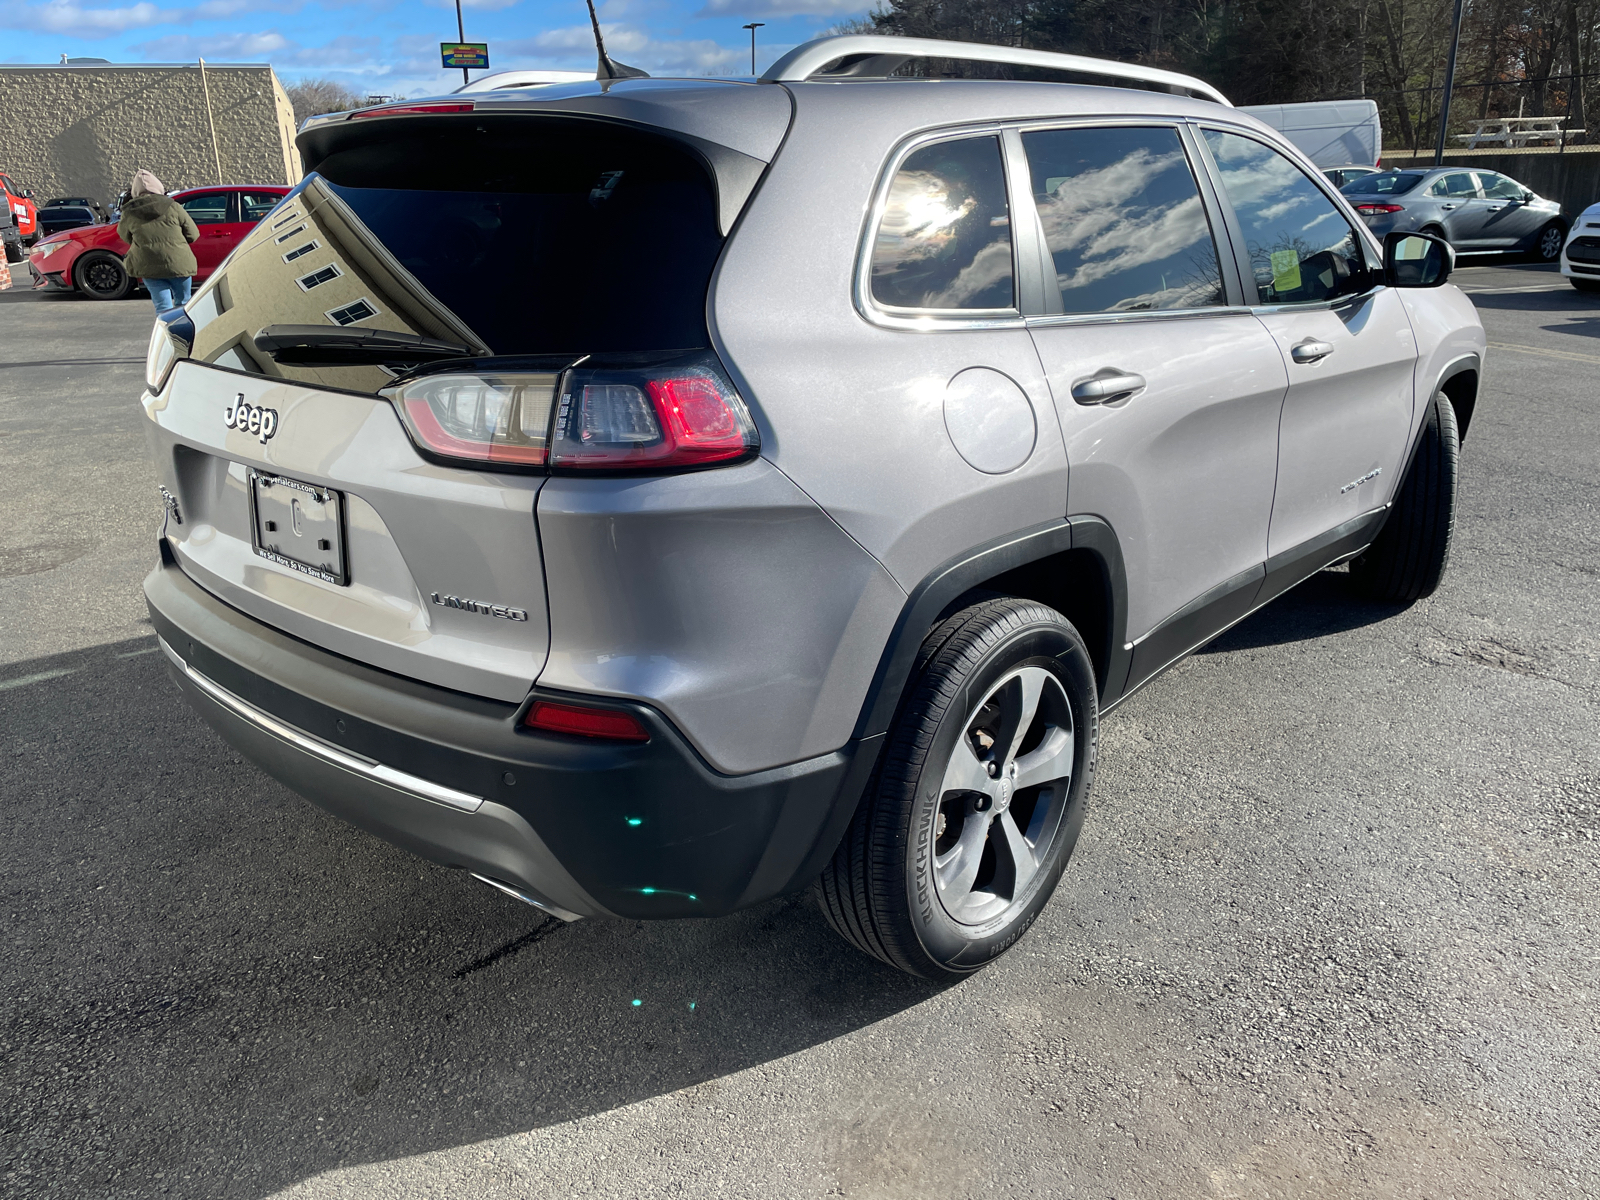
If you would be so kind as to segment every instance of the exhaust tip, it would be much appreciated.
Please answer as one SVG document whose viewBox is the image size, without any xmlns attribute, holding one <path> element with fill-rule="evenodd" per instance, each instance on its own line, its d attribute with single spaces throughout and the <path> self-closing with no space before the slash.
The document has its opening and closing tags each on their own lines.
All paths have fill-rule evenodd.
<svg viewBox="0 0 1600 1200">
<path fill-rule="evenodd" d="M 565 922 L 572 922 L 581 919 L 580 914 L 573 913 L 525 891 L 493 878 L 474 872 L 468 872 L 473 878 L 504 894 L 538 909 Z"/>
</svg>

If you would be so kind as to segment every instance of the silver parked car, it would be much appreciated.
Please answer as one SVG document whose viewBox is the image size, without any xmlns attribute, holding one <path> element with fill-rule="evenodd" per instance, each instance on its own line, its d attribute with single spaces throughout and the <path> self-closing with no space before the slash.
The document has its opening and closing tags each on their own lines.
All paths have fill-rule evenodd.
<svg viewBox="0 0 1600 1200">
<path fill-rule="evenodd" d="M 810 886 L 839 934 L 897 968 L 937 978 L 974 971 L 1015 943 L 1047 902 L 1079 837 L 1103 715 L 1183 657 L 1311 574 L 1345 561 L 1364 595 L 1404 604 L 1434 591 L 1449 557 L 1458 442 L 1472 415 L 1486 342 L 1473 308 L 1447 280 L 1449 247 L 1415 234 L 1375 240 L 1314 165 L 1200 81 L 1152 69 L 1020 50 L 865 35 L 801 45 L 756 82 L 635 79 L 456 95 L 311 119 L 298 138 L 308 176 L 151 341 L 145 409 L 167 509 L 146 597 L 174 676 L 207 722 L 259 766 L 329 811 L 560 917 L 672 918 L 723 914 Z M 1055 67 L 1107 79 L 1107 86 L 886 78 L 911 55 Z"/>
<path fill-rule="evenodd" d="M 1568 228 L 1559 203 L 1540 197 L 1512 178 L 1494 172 L 1447 167 L 1424 170 L 1394 170 L 1365 176 L 1346 183 L 1341 190 L 1375 235 L 1382 237 L 1394 231 L 1420 231 L 1442 237 L 1460 252 L 1526 252 L 1541 261 L 1558 261 Z"/>
</svg>

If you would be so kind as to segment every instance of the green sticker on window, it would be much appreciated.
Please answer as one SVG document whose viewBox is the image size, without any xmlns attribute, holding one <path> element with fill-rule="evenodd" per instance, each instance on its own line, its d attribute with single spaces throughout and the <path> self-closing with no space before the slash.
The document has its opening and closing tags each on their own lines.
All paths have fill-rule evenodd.
<svg viewBox="0 0 1600 1200">
<path fill-rule="evenodd" d="M 1301 289 L 1302 283 L 1298 251 L 1291 249 L 1272 252 L 1270 258 L 1273 278 L 1272 285 L 1275 292 L 1289 292 Z"/>
</svg>

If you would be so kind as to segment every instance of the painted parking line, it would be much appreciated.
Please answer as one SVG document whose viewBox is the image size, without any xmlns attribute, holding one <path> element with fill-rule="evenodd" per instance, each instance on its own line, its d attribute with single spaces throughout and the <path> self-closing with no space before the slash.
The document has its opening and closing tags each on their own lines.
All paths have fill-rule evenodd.
<svg viewBox="0 0 1600 1200">
<path fill-rule="evenodd" d="M 1568 290 L 1566 285 L 1558 284 L 1546 284 L 1542 285 L 1507 287 L 1462 287 L 1461 290 L 1466 294 L 1497 294 L 1524 293 L 1548 291 L 1564 291 Z"/>
<path fill-rule="evenodd" d="M 1502 350 L 1572 361 L 1600 365 L 1600 355 L 1596 355 L 1510 343 L 1489 342 L 1488 347 L 1493 350 Z"/>
<path fill-rule="evenodd" d="M 48 670 L 33 674 L 0 681 L 0 691 L 10 690 L 74 673 L 82 668 Z"/>
</svg>

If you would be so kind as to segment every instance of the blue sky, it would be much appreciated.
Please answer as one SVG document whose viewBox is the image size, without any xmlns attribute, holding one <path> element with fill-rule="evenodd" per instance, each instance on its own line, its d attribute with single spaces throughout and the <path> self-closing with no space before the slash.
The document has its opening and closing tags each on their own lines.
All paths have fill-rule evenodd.
<svg viewBox="0 0 1600 1200">
<path fill-rule="evenodd" d="M 460 74 L 439 69 L 438 43 L 456 37 L 454 0 L 198 0 L 115 0 L 98 6 L 70 0 L 0 0 L 0 63 L 56 63 L 61 56 L 105 58 L 118 63 L 194 61 L 199 56 L 215 62 L 270 62 L 286 82 L 318 76 L 338 79 L 363 94 L 427 95 L 459 86 Z M 757 69 L 762 69 L 786 49 L 868 9 L 856 0 L 608 0 L 598 7 L 611 56 L 656 74 L 735 74 L 749 71 L 749 34 L 740 27 L 751 20 L 768 23 L 758 33 Z M 515 67 L 594 70 L 595 56 L 584 0 L 463 0 L 467 40 L 489 42 L 493 70 Z"/>
</svg>

